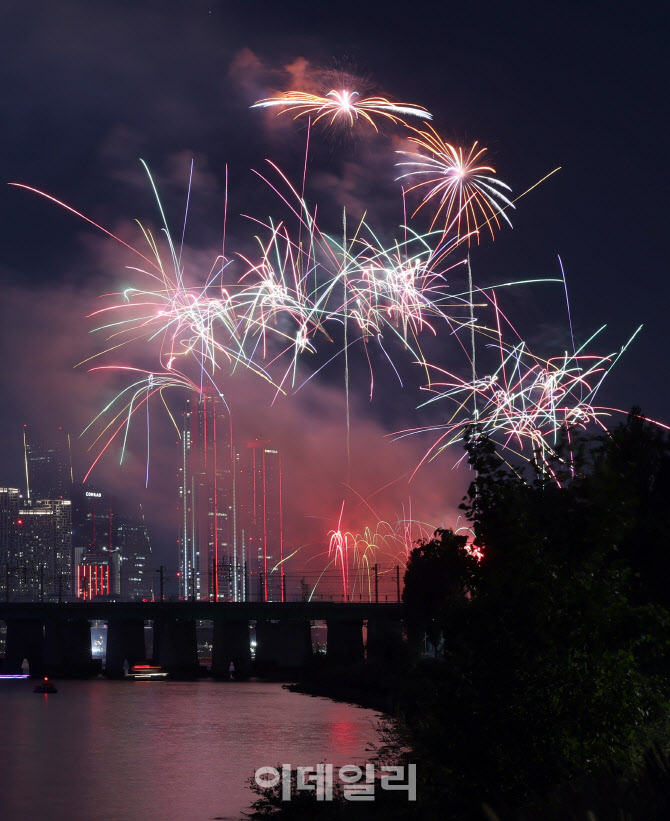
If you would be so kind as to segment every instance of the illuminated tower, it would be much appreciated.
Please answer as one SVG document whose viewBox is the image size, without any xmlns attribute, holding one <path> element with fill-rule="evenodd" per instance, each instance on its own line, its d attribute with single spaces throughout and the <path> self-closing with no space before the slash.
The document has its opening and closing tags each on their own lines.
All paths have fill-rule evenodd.
<svg viewBox="0 0 670 821">
<path fill-rule="evenodd" d="M 282 481 L 280 453 L 265 441 L 250 441 L 237 449 L 235 465 L 236 519 L 235 525 L 236 557 L 246 568 L 244 589 L 238 598 L 255 601 L 279 601 L 284 599 L 283 547 L 282 524 Z"/>
<path fill-rule="evenodd" d="M 120 560 L 117 541 L 115 503 L 111 495 L 88 483 L 78 483 L 73 486 L 72 495 L 72 537 L 76 595 L 87 599 L 102 596 L 118 596 L 120 592 Z"/>
<path fill-rule="evenodd" d="M 233 583 L 226 569 L 232 564 L 233 546 L 234 497 L 232 463 L 232 420 L 228 409 L 219 393 L 213 388 L 205 388 L 199 398 L 187 398 L 183 420 L 179 482 L 179 529 L 180 595 L 185 598 L 217 600 L 229 600 L 233 598 Z"/>
</svg>

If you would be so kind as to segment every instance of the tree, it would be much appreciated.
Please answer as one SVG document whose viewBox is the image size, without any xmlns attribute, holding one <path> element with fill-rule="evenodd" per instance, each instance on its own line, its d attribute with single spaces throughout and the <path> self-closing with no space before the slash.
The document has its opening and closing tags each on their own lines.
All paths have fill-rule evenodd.
<svg viewBox="0 0 670 821">
<path fill-rule="evenodd" d="M 571 444 L 572 462 L 560 450 L 548 465 L 561 484 L 531 463 L 513 468 L 501 460 L 492 442 L 480 436 L 468 442 L 468 454 L 476 476 L 463 505 L 484 558 L 449 586 L 437 556 L 459 557 L 463 547 L 452 534 L 422 545 L 408 569 L 416 625 L 439 624 L 443 638 L 441 653 L 445 663 L 428 672 L 406 719 L 414 737 L 417 757 L 431 764 L 452 793 L 447 799 L 477 802 L 504 796 L 518 802 L 531 790 L 541 790 L 577 774 L 591 772 L 606 763 L 630 769 L 650 742 L 665 737 L 670 689 L 664 658 L 667 654 L 670 617 L 658 598 L 650 597 L 651 579 L 643 584 L 633 568 L 639 530 L 657 532 L 666 512 L 659 502 L 650 503 L 667 462 L 654 456 L 657 436 L 630 423 L 607 438 L 593 437 Z M 666 550 L 659 540 L 652 553 Z M 648 445 L 641 454 L 635 442 Z M 638 453 L 637 462 L 626 454 Z"/>
<path fill-rule="evenodd" d="M 405 622 L 410 642 L 415 647 L 420 646 L 426 636 L 437 652 L 447 612 L 451 604 L 467 595 L 475 577 L 477 560 L 466 551 L 467 537 L 455 534 L 452 529 L 438 529 L 431 541 L 421 540 L 410 554 L 404 579 L 403 601 L 405 606 Z"/>
<path fill-rule="evenodd" d="M 668 432 L 647 422 L 638 408 L 633 408 L 625 424 L 617 428 L 604 440 L 598 455 L 598 468 L 593 479 L 601 498 L 609 497 L 611 504 L 615 504 L 621 525 L 620 550 L 635 576 L 634 593 L 638 601 L 653 601 L 670 609 L 670 588 L 667 581 L 670 576 L 670 440 Z"/>
</svg>

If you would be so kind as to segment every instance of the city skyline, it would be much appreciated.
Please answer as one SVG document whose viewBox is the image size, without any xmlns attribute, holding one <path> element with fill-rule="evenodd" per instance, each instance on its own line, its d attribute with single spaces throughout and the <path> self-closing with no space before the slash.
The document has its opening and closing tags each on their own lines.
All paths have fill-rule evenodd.
<svg viewBox="0 0 670 821">
<path fill-rule="evenodd" d="M 2 5 L 3 115 L 0 198 L 0 682 L 3 709 L 1 820 L 185 819 L 290 816 L 347 814 L 349 799 L 369 798 L 362 815 L 423 818 L 660 816 L 668 800 L 670 679 L 666 643 L 670 601 L 666 580 L 670 474 L 670 383 L 665 379 L 670 281 L 666 273 L 667 11 L 662 3 L 328 3 L 202 0 L 10 0 Z"/>
<path fill-rule="evenodd" d="M 226 601 L 276 601 L 333 598 L 337 600 L 376 599 L 381 579 L 383 597 L 398 599 L 399 571 L 412 541 L 414 523 L 409 521 L 398 527 L 386 522 L 376 533 L 354 534 L 341 531 L 341 519 L 327 535 L 331 545 L 311 568 L 302 561 L 291 562 L 283 536 L 283 473 L 281 452 L 267 439 L 233 436 L 232 415 L 222 397 L 210 389 L 197 401 L 185 400 L 182 438 L 174 450 L 172 497 L 164 509 L 177 511 L 173 524 L 177 535 L 171 555 L 164 550 L 160 558 L 151 547 L 155 525 L 130 493 L 110 493 L 103 484 L 77 481 L 72 466 L 73 451 L 67 433 L 58 428 L 39 436 L 23 427 L 24 487 L 32 487 L 30 496 L 21 488 L 0 487 L 0 561 L 5 574 L 0 581 L 0 594 L 10 598 L 52 601 L 75 598 L 152 599 L 164 588 L 166 597 Z M 347 569 L 332 549 L 335 537 L 347 547 Z M 38 499 L 38 488 L 48 495 L 60 495 L 58 499 Z M 184 548 L 183 532 L 189 535 Z"/>
<path fill-rule="evenodd" d="M 1 593 L 5 600 L 62 601 L 103 597 L 153 600 L 153 574 L 150 542 L 141 506 L 134 511 L 127 501 L 123 504 L 98 486 L 74 480 L 69 435 L 59 427 L 38 437 L 24 426 L 23 433 L 25 495 L 19 487 L 3 486 L 0 490 L 0 563 L 3 567 L 0 582 Z"/>
<path fill-rule="evenodd" d="M 561 277 L 558 253 L 564 265 L 576 345 L 607 322 L 602 352 L 616 352 L 642 322 L 645 326 L 602 388 L 602 405 L 626 409 L 635 402 L 661 422 L 668 404 L 656 362 L 665 340 L 659 189 L 636 150 L 640 121 L 648 135 L 644 149 L 654 156 L 662 130 L 655 82 L 659 51 L 648 46 L 649 21 L 627 19 L 616 9 L 603 18 L 590 8 L 550 21 L 544 11 L 515 17 L 507 39 L 496 34 L 509 26 L 508 10 L 492 6 L 475 24 L 465 9 L 448 17 L 453 38 L 445 51 L 435 28 L 411 17 L 379 39 L 370 38 L 376 11 L 363 9 L 358 26 L 325 17 L 319 9 L 292 19 L 293 31 L 322 33 L 282 44 L 270 31 L 286 31 L 286 19 L 268 3 L 262 9 L 263 27 L 247 9 L 231 14 L 195 2 L 190 10 L 145 8 L 132 13 L 117 3 L 94 14 L 84 4 L 70 0 L 65 5 L 98 45 L 94 49 L 65 29 L 57 42 L 48 36 L 62 12 L 45 5 L 29 27 L 16 10 L 17 51 L 8 54 L 21 78 L 8 92 L 17 114 L 7 156 L 12 182 L 33 186 L 59 199 L 149 254 L 135 218 L 161 237 L 160 216 L 139 156 L 151 169 L 178 247 L 183 234 L 183 265 L 189 285 L 201 281 L 221 249 L 225 215 L 227 246 L 251 257 L 256 246 L 243 213 L 265 222 L 279 204 L 257 174 L 269 175 L 271 158 L 300 190 L 305 168 L 306 122 L 249 107 L 257 101 L 344 71 L 375 93 L 425 106 L 442 136 L 464 146 L 479 140 L 515 197 L 560 165 L 561 170 L 517 203 L 509 226 L 469 250 L 474 282 L 483 288 L 511 281 Z M 284 551 L 305 565 L 326 564 L 331 530 L 357 532 L 416 519 L 426 528 L 462 524 L 457 507 L 469 480 L 457 447 L 414 472 L 431 443 L 430 434 L 397 440 L 397 432 L 443 419 L 438 404 L 417 408 L 427 397 L 409 354 L 385 338 L 382 343 L 400 373 L 396 374 L 381 348 L 359 343 L 349 351 L 349 396 L 345 397 L 345 363 L 341 350 L 330 363 L 308 353 L 295 374 L 299 391 L 287 398 L 238 369 L 224 391 L 241 423 L 240 436 L 273 441 L 284 459 Z M 14 364 L 3 373 L 3 460 L 10 470 L 4 481 L 14 487 L 24 467 L 19 425 L 43 422 L 66 428 L 85 450 L 77 470 L 84 474 L 100 454 L 99 429 L 78 436 L 123 386 L 122 381 L 90 359 L 103 345 L 92 331 L 101 321 L 89 316 L 107 305 L 102 296 L 138 286 L 137 257 L 70 213 L 24 190 L 3 186 L 6 232 L 4 345 L 16 352 Z M 352 234 L 363 211 L 387 243 L 403 220 L 397 151 L 408 147 L 391 127 L 348 137 L 313 127 L 305 193 L 310 204 L 318 202 L 325 226 L 337 237 L 345 208 Z M 173 562 L 177 529 L 160 512 L 173 491 L 176 432 L 160 403 L 150 411 L 150 436 L 137 414 L 120 467 L 121 446 L 111 445 L 95 466 L 91 480 L 115 493 L 135 495 L 158 528 L 155 543 L 160 563 Z M 562 281 L 504 291 L 508 313 L 538 356 L 555 356 L 573 347 Z M 445 337 L 426 341 L 426 355 L 449 371 L 463 354 Z M 457 267 L 446 274 L 451 292 L 464 290 L 464 269 Z M 467 68 L 483 36 L 483 74 Z M 178 420 L 185 396 L 177 390 L 166 401 Z M 45 74 L 63 77 L 68 96 L 41 80 Z M 633 57 L 623 72 L 616 49 L 623 40 Z M 113 47 L 118 40 L 127 43 L 133 62 Z M 150 367 L 149 353 L 137 355 L 137 367 Z M 184 44 L 184 25 L 199 36 Z M 619 88 L 635 89 L 622 106 Z M 25 150 L 40 134 L 40 152 Z M 627 156 L 625 177 L 614 172 Z M 486 339 L 477 360 L 486 363 Z M 403 58 L 387 60 L 389 47 Z M 161 30 L 160 45 L 148 33 Z M 370 399 L 370 369 L 376 386 Z"/>
</svg>

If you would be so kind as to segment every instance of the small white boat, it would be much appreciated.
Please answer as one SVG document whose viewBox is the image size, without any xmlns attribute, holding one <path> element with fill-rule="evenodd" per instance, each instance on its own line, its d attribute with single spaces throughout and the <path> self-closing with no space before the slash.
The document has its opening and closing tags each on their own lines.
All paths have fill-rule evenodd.
<svg viewBox="0 0 670 821">
<path fill-rule="evenodd" d="M 161 667 L 147 664 L 133 665 L 126 674 L 126 678 L 133 680 L 165 680 L 168 676 L 168 672 Z"/>
</svg>

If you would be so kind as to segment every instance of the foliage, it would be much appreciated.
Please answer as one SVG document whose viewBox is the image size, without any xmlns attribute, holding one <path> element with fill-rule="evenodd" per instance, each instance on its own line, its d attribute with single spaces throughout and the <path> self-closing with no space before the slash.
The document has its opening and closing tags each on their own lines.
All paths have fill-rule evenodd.
<svg viewBox="0 0 670 821">
<path fill-rule="evenodd" d="M 670 693 L 667 665 L 669 617 L 653 579 L 654 561 L 668 562 L 667 537 L 660 536 L 667 512 L 658 494 L 668 478 L 667 440 L 633 417 L 610 438 L 568 442 L 573 460 L 556 456 L 552 478 L 531 463 L 527 470 L 511 468 L 499 458 L 491 441 L 474 436 L 468 444 L 469 459 L 477 475 L 463 504 L 484 557 L 467 583 L 472 598 L 454 601 L 453 588 L 445 587 L 441 623 L 443 664 L 436 668 L 410 720 L 416 752 L 462 798 L 478 801 L 505 796 L 516 802 L 532 789 L 541 790 L 579 773 L 590 773 L 607 762 L 629 772 L 650 742 L 666 736 L 665 721 Z M 640 533 L 656 533 L 658 538 L 641 546 Z M 423 554 L 440 549 L 437 543 L 419 546 Z"/>
<path fill-rule="evenodd" d="M 467 595 L 475 579 L 477 560 L 466 551 L 467 537 L 454 534 L 452 530 L 441 529 L 436 532 L 432 541 L 422 540 L 410 554 L 404 579 L 403 601 L 405 605 L 405 624 L 411 644 L 418 647 L 426 635 L 433 647 L 437 648 L 447 610 L 452 603 Z"/>
<path fill-rule="evenodd" d="M 634 575 L 633 593 L 639 602 L 655 602 L 670 609 L 670 588 L 667 583 L 670 573 L 670 437 L 663 429 L 645 422 L 638 408 L 633 408 L 625 424 L 615 429 L 598 452 L 596 469 L 593 480 L 598 483 L 599 499 L 609 499 L 610 508 L 617 507 L 621 529 L 620 550 Z"/>
<path fill-rule="evenodd" d="M 533 798 L 521 808 L 516 810 L 488 806 L 482 809 L 486 821 L 600 821 L 647 821 L 670 818 L 670 757 L 656 747 L 646 754 L 644 764 L 633 779 L 625 779 L 611 767 L 592 775 L 575 779 L 554 790 L 547 796 Z"/>
</svg>

